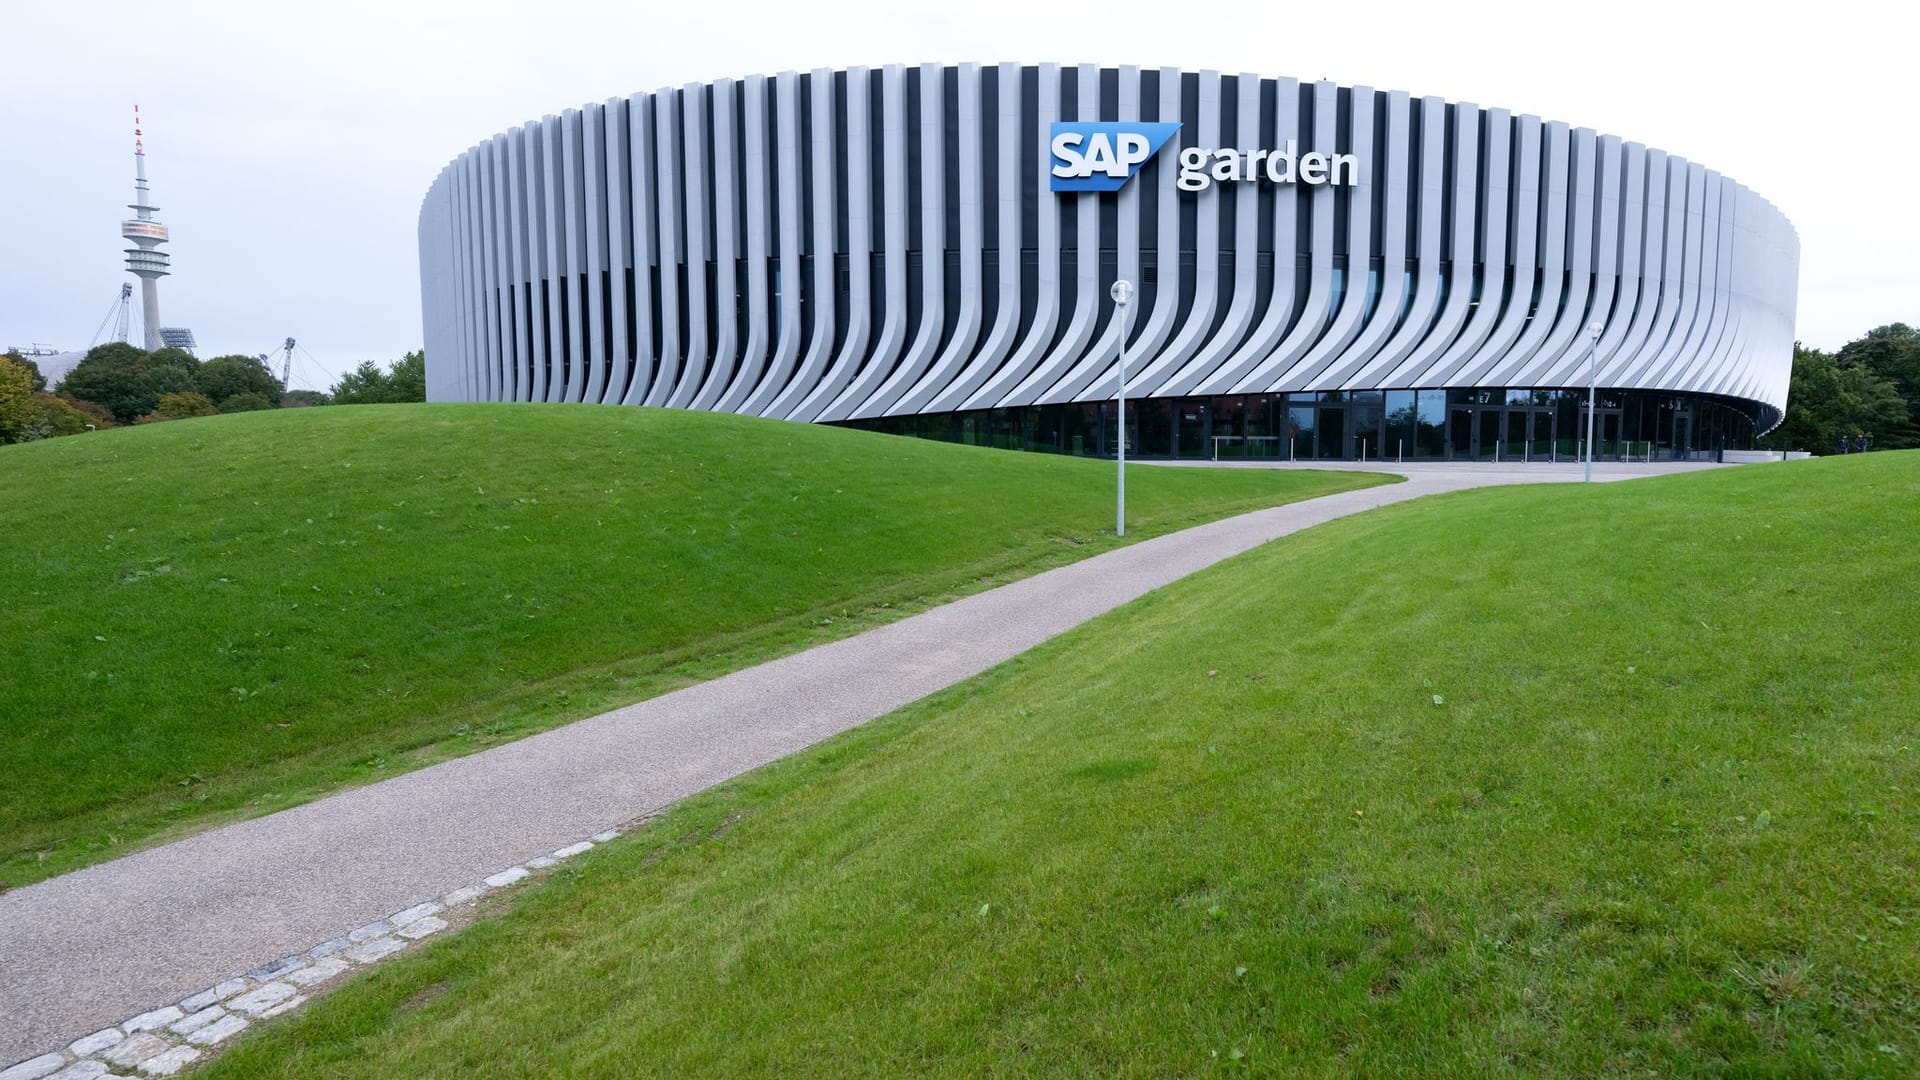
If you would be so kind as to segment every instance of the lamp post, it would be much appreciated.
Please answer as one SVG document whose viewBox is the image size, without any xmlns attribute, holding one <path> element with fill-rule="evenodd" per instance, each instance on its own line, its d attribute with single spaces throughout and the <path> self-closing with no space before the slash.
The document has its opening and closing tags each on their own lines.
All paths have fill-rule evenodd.
<svg viewBox="0 0 1920 1080">
<path fill-rule="evenodd" d="M 1118 459 L 1116 521 L 1116 535 L 1123 537 L 1125 530 L 1125 392 L 1126 378 L 1125 355 L 1130 322 L 1130 303 L 1133 293 L 1133 284 L 1125 279 L 1117 279 L 1110 288 L 1110 297 L 1116 306 L 1115 317 L 1120 327 L 1117 339 L 1117 435 Z"/>
<path fill-rule="evenodd" d="M 1592 479 L 1592 468 L 1594 449 L 1597 373 L 1597 343 L 1604 330 L 1604 325 L 1597 320 L 1589 324 L 1587 328 L 1589 340 L 1589 392 L 1586 445 L 1586 458 L 1584 482 L 1590 483 Z"/>
</svg>

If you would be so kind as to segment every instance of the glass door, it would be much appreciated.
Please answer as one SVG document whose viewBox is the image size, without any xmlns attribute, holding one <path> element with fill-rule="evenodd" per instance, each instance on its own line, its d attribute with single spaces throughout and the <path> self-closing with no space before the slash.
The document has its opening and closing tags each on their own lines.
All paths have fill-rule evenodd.
<svg viewBox="0 0 1920 1080">
<path fill-rule="evenodd" d="M 1482 460 L 1500 458 L 1500 443 L 1502 431 L 1502 417 L 1500 408 L 1483 408 L 1478 411 L 1477 431 L 1478 435 L 1475 457 Z"/>
<path fill-rule="evenodd" d="M 1315 407 L 1311 404 L 1290 407 L 1284 453 L 1287 459 L 1312 459 L 1315 442 Z"/>
<path fill-rule="evenodd" d="M 1248 397 L 1245 426 L 1246 452 L 1249 457 L 1270 458 L 1286 456 L 1285 413 L 1277 398 L 1265 395 Z"/>
<path fill-rule="evenodd" d="M 1209 443 L 1210 428 L 1209 405 L 1204 399 L 1192 399 L 1177 402 L 1175 456 L 1182 458 L 1203 458 L 1211 455 L 1213 449 Z"/>
<path fill-rule="evenodd" d="M 1595 445 L 1593 459 L 1597 461 L 1622 457 L 1624 452 L 1620 442 L 1622 425 L 1622 418 L 1619 409 L 1597 409 L 1593 428 Z M 1588 427 L 1587 412 L 1583 402 L 1577 414 L 1577 422 L 1580 426 L 1576 434 L 1577 460 L 1584 460 L 1585 448 Z"/>
<path fill-rule="evenodd" d="M 1321 405 L 1318 410 L 1316 434 L 1316 457 L 1320 459 L 1343 459 L 1350 456 L 1345 446 L 1346 426 L 1346 411 L 1345 407 Z"/>
<path fill-rule="evenodd" d="M 1472 411 L 1467 408 L 1453 408 L 1449 410 L 1448 431 L 1449 458 L 1469 460 L 1474 459 L 1473 418 Z"/>
<path fill-rule="evenodd" d="M 1383 438 L 1383 428 L 1385 420 L 1384 393 L 1380 391 L 1357 390 L 1348 392 L 1348 419 L 1351 429 L 1352 455 L 1361 460 L 1382 460 L 1384 450 L 1389 457 L 1392 453 L 1391 444 Z"/>
<path fill-rule="evenodd" d="M 1506 414 L 1506 442 L 1501 451 L 1502 458 L 1506 460 L 1530 460 L 1529 438 L 1530 415 L 1525 409 L 1509 409 Z"/>
<path fill-rule="evenodd" d="M 1204 449 L 1205 454 L 1222 460 L 1248 457 L 1246 401 L 1241 396 L 1214 399 L 1206 403 L 1209 409 L 1210 428 L 1208 445 Z"/>
</svg>

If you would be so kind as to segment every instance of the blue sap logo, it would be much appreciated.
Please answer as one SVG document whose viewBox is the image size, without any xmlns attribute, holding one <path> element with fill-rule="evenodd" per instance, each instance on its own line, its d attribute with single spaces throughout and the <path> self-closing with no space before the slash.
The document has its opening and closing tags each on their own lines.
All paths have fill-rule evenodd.
<svg viewBox="0 0 1920 1080">
<path fill-rule="evenodd" d="M 1179 123 L 1128 122 L 1054 122 L 1050 129 L 1051 168 L 1050 189 L 1056 192 L 1117 192 L 1179 129 Z"/>
</svg>

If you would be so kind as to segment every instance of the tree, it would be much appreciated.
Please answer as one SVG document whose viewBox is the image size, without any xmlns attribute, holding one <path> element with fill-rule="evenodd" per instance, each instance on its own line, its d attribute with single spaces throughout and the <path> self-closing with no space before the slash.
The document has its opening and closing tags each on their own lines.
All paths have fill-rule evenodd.
<svg viewBox="0 0 1920 1080">
<path fill-rule="evenodd" d="M 371 361 L 362 362 L 355 370 L 346 374 L 332 389 L 332 404 L 361 404 L 425 402 L 424 352 L 417 349 L 406 354 L 392 366 L 391 372 L 384 372 Z"/>
<path fill-rule="evenodd" d="M 39 394 L 35 399 L 42 412 L 42 427 L 47 437 L 74 435 L 84 433 L 90 428 L 109 427 L 113 426 L 101 409 L 98 417 L 79 407 L 72 401 L 53 394 Z"/>
<path fill-rule="evenodd" d="M 281 398 L 281 408 L 288 408 L 306 407 L 331 404 L 331 399 L 329 395 L 318 391 L 298 389 L 285 391 Z"/>
<path fill-rule="evenodd" d="M 33 375 L 26 365 L 16 362 L 12 356 L 0 357 L 0 444 L 24 442 L 43 436 L 44 412 L 35 400 L 33 388 Z"/>
<path fill-rule="evenodd" d="M 343 375 L 340 381 L 331 388 L 332 404 L 361 404 L 386 403 L 387 377 L 374 362 L 369 360 L 361 363 L 356 369 Z"/>
<path fill-rule="evenodd" d="M 54 394 L 53 397 L 67 406 L 83 414 L 96 429 L 105 429 L 117 426 L 110 412 L 97 403 L 80 399 L 64 394 Z"/>
<path fill-rule="evenodd" d="M 262 408 L 278 407 L 282 391 L 279 381 L 258 357 L 235 354 L 215 357 L 200 365 L 196 380 L 199 391 L 226 411 L 225 404 L 229 399 L 238 395 L 252 395 L 267 403 Z"/>
<path fill-rule="evenodd" d="M 30 372 L 33 392 L 38 393 L 45 391 L 46 387 L 46 381 L 36 362 L 22 355 L 16 351 L 11 351 L 0 355 L 0 359 L 5 359 L 24 367 Z"/>
<path fill-rule="evenodd" d="M 138 418 L 137 423 L 143 424 L 205 416 L 217 415 L 218 410 L 208 398 L 198 392 L 170 392 L 159 395 L 155 410 Z"/>
<path fill-rule="evenodd" d="M 1796 344 L 1790 383 L 1788 412 L 1783 424 L 1761 442 L 1775 449 L 1805 449 L 1820 454 L 1836 452 L 1839 438 L 1865 434 L 1876 449 L 1907 445 L 1902 439 L 1909 422 L 1908 405 L 1894 385 L 1862 364 L 1842 365 L 1834 354 Z"/>
<path fill-rule="evenodd" d="M 1788 394 L 1788 406 L 1782 423 L 1758 442 L 1763 446 L 1775 449 L 1811 450 L 1817 453 L 1831 452 L 1835 444 L 1832 432 L 1835 424 L 1830 416 L 1838 397 L 1837 373 L 1830 354 L 1795 342 Z"/>
<path fill-rule="evenodd" d="M 181 348 L 167 346 L 154 351 L 150 355 L 151 363 L 159 367 L 169 367 L 181 370 L 191 379 L 196 379 L 201 363 L 190 353 Z"/>
<path fill-rule="evenodd" d="M 114 342 L 92 348 L 60 384 L 59 391 L 74 397 L 98 403 L 108 409 L 119 423 L 128 423 L 155 410 L 162 393 L 195 393 L 197 361 L 180 349 L 164 349 L 151 353 L 122 342 Z"/>
<path fill-rule="evenodd" d="M 276 408 L 275 404 L 266 397 L 257 392 L 245 392 L 230 395 L 217 403 L 217 408 L 220 413 L 225 414 L 253 411 L 270 410 Z"/>
<path fill-rule="evenodd" d="M 400 402 L 426 402 L 426 387 L 423 349 L 405 353 L 393 366 L 389 378 L 391 401 Z"/>
<path fill-rule="evenodd" d="M 1866 335 L 1843 346 L 1835 356 L 1836 363 L 1843 369 L 1859 368 L 1890 384 L 1903 400 L 1907 411 L 1905 422 L 1897 430 L 1890 432 L 1883 445 L 1887 448 L 1905 448 L 1920 445 L 1920 331 L 1903 323 L 1893 323 L 1870 330 Z"/>
<path fill-rule="evenodd" d="M 1870 446 L 1882 449 L 1895 449 L 1913 446 L 1909 405 L 1892 382 L 1863 367 L 1840 366 L 1838 370 L 1843 420 L 1855 433 L 1868 435 Z"/>
</svg>

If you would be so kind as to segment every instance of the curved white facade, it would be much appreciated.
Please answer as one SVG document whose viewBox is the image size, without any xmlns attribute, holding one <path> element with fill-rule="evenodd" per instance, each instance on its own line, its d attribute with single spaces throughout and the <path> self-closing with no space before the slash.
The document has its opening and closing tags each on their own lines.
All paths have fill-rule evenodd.
<svg viewBox="0 0 1920 1080">
<path fill-rule="evenodd" d="M 852 421 L 1093 403 L 1114 397 L 1118 323 L 1108 289 L 1117 276 L 1137 283 L 1127 350 L 1128 397 L 1238 403 L 1241 434 L 1251 432 L 1250 394 L 1343 409 L 1377 391 L 1434 390 L 1461 409 L 1586 386 L 1591 343 L 1602 389 L 1672 394 L 1674 410 L 1707 401 L 1744 413 L 1748 436 L 1776 425 L 1786 403 L 1799 249 L 1792 225 L 1767 201 L 1722 174 L 1656 149 L 1506 110 L 1325 83 L 1135 67 L 927 65 L 728 79 L 596 103 L 508 130 L 459 156 L 430 187 L 419 222 L 429 399 L 625 403 L 729 411 L 804 421 Z M 1060 121 L 1157 121 L 1180 126 L 1115 192 L 1052 191 Z M 1262 167 L 1291 145 L 1299 154 L 1350 155 L 1347 183 L 1273 182 Z M 1180 151 L 1236 147 L 1256 179 L 1180 184 Z"/>
</svg>

